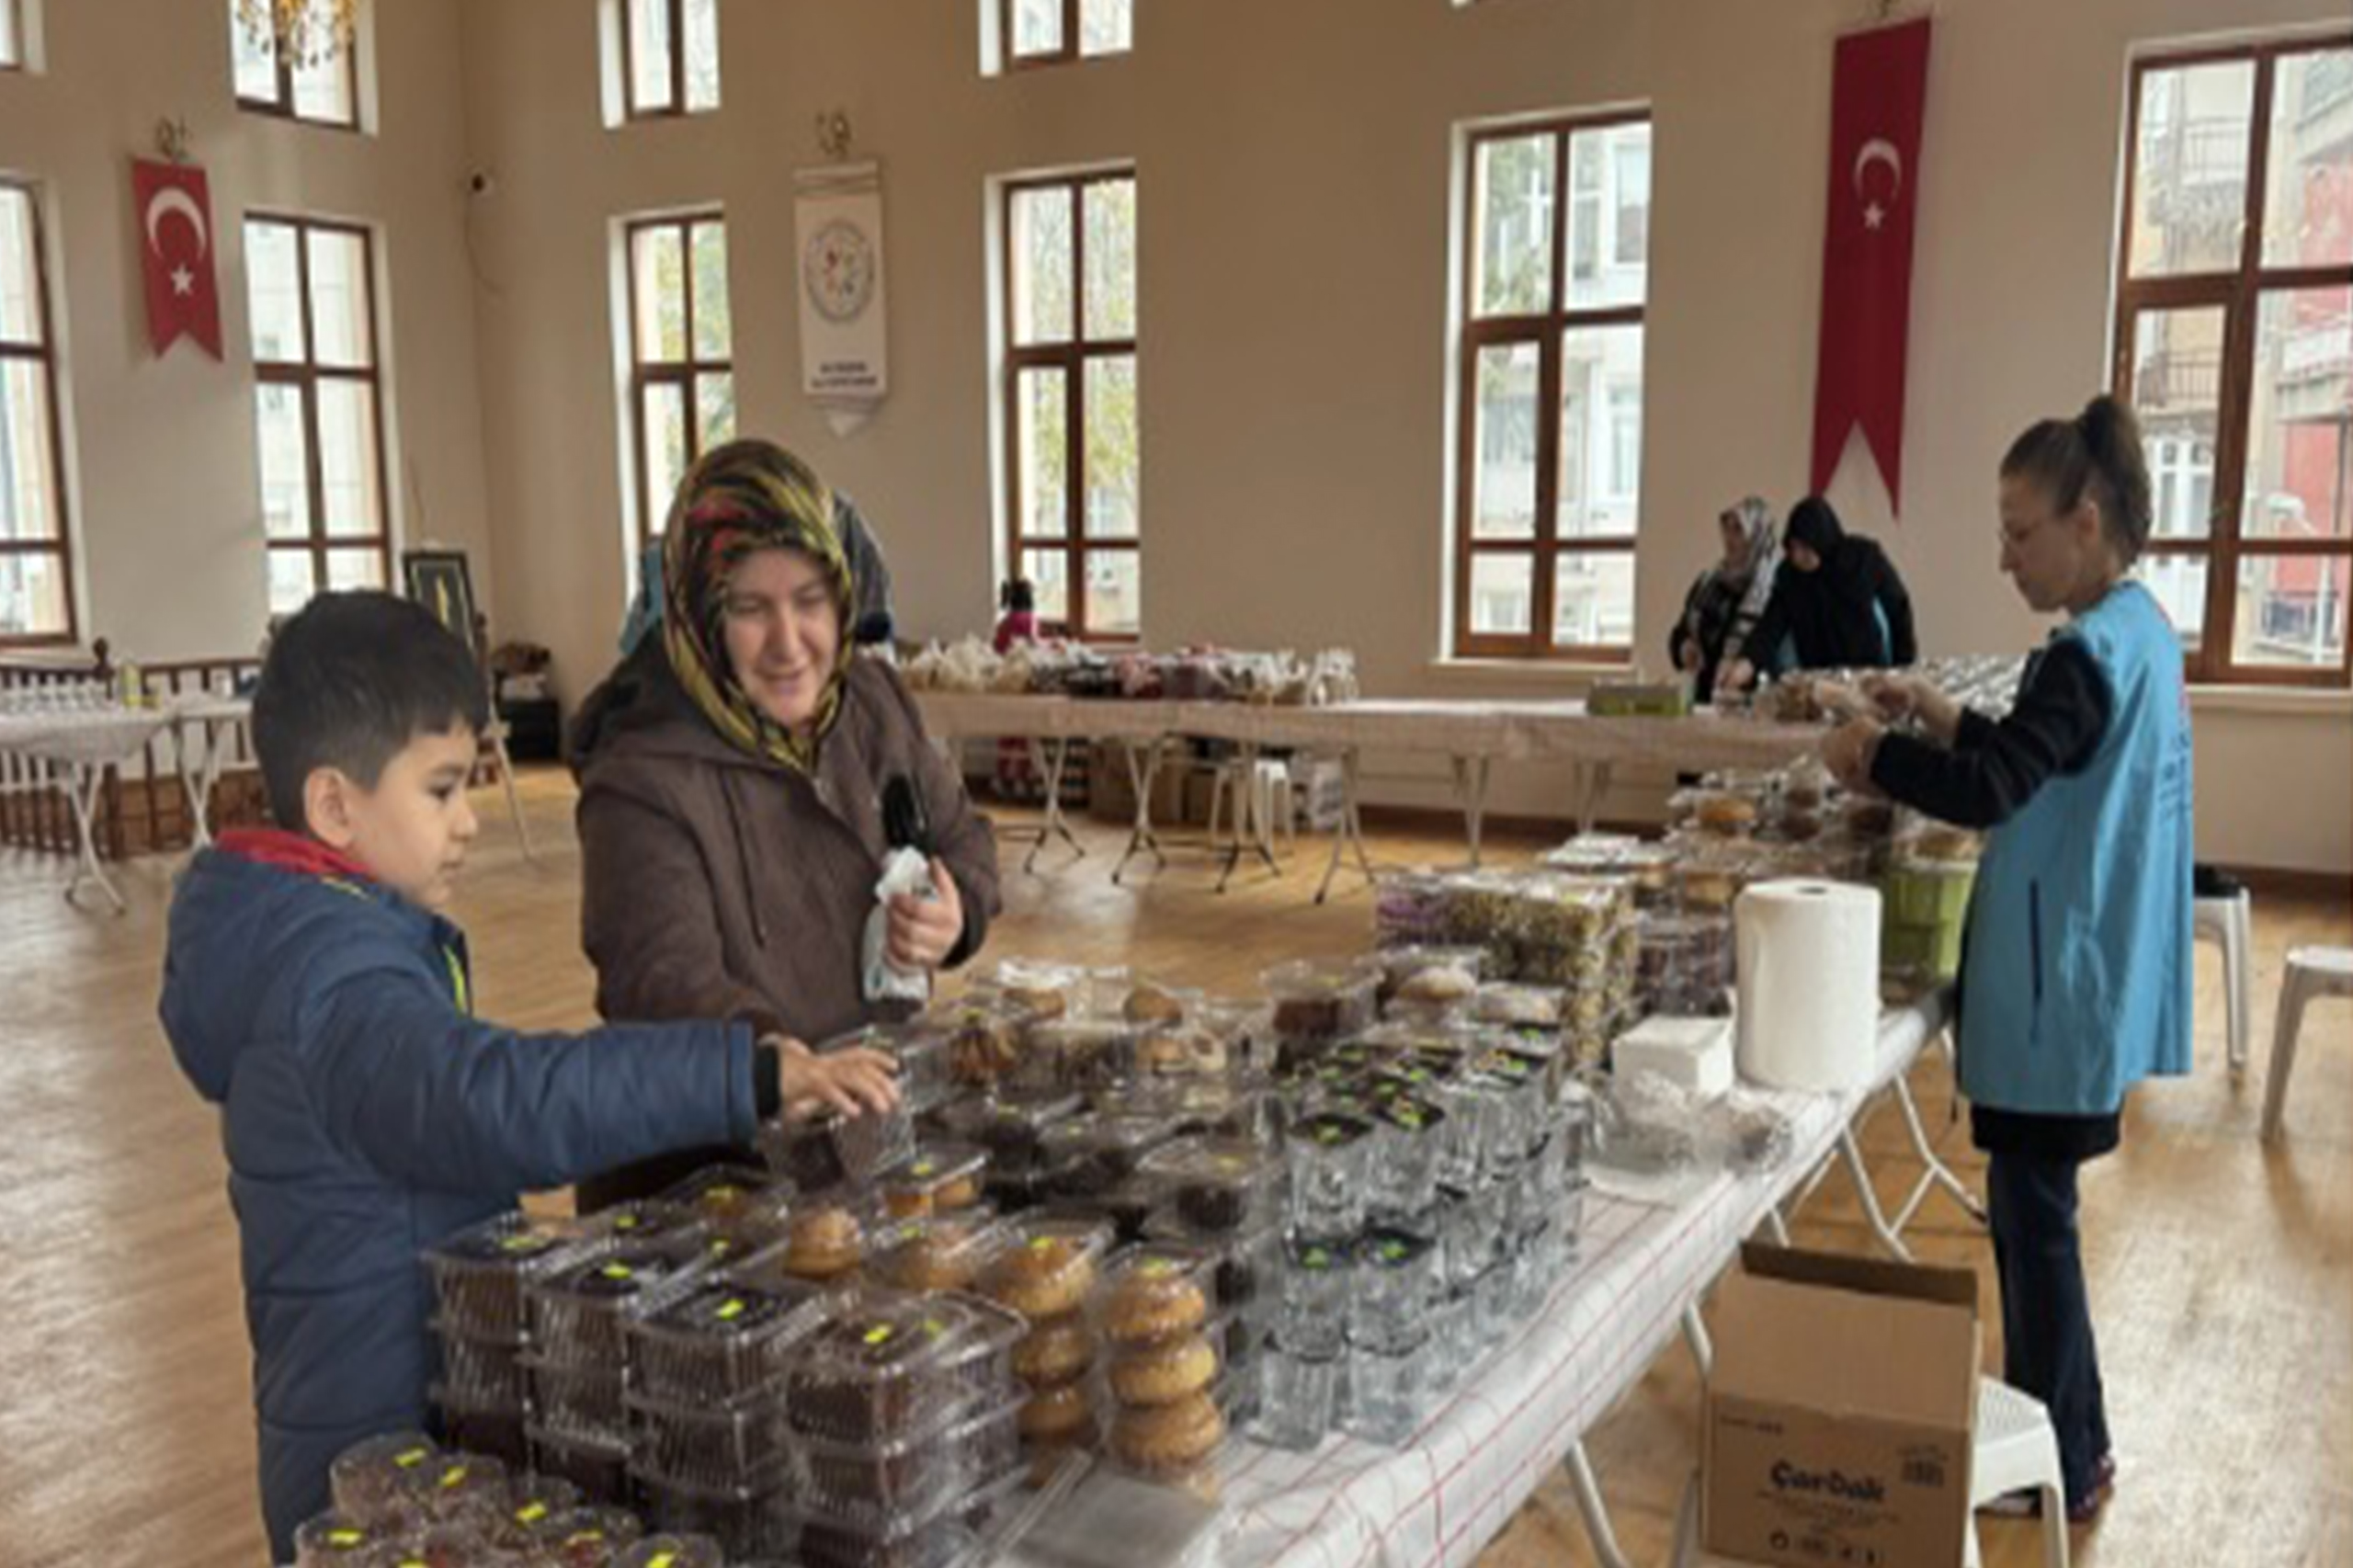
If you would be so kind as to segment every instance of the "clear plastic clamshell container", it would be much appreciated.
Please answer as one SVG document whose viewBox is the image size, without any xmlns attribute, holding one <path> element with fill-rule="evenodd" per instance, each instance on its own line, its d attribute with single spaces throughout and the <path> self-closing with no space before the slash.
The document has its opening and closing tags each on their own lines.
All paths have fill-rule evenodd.
<svg viewBox="0 0 2353 1568">
<path fill-rule="evenodd" d="M 520 1341 L 476 1338 L 454 1332 L 446 1319 L 436 1319 L 430 1326 L 437 1332 L 442 1365 L 441 1387 L 458 1403 L 470 1405 L 520 1408 L 525 1399 L 527 1389 Z"/>
<path fill-rule="evenodd" d="M 786 1420 L 793 1434 L 847 1444 L 879 1444 L 947 1422 L 954 1415 L 1012 1400 L 1017 1391 L 1010 1369 L 1010 1351 L 1028 1330 L 1022 1317 L 982 1298 L 957 1294 L 902 1295 L 875 1292 L 812 1336 L 795 1356 L 786 1379 Z"/>
<path fill-rule="evenodd" d="M 1017 1072 L 1021 1062 L 1024 1036 L 1036 1019 L 1035 1012 L 1001 995 L 976 994 L 954 1001 L 937 1003 L 918 1016 L 916 1025 L 946 1037 L 947 1071 L 949 1083 L 957 1087 L 992 1089 Z"/>
<path fill-rule="evenodd" d="M 720 1164 L 700 1169 L 660 1194 L 661 1200 L 690 1211 L 713 1231 L 763 1243 L 781 1234 L 791 1210 L 792 1187 L 771 1171 L 743 1164 Z"/>
<path fill-rule="evenodd" d="M 438 1460 L 441 1450 L 432 1438 L 418 1431 L 382 1434 L 346 1449 L 330 1466 L 330 1487 L 335 1512 L 365 1527 L 404 1518 L 408 1494 L 406 1476 Z"/>
<path fill-rule="evenodd" d="M 949 1069 L 951 1031 L 915 1022 L 875 1023 L 824 1041 L 816 1050 L 821 1056 L 850 1049 L 867 1049 L 891 1057 L 897 1063 L 897 1083 L 903 1101 L 913 1114 L 920 1114 L 949 1096 L 956 1087 Z"/>
<path fill-rule="evenodd" d="M 583 1507 L 551 1516 L 536 1532 L 532 1548 L 538 1554 L 536 1561 L 549 1568 L 610 1568 L 616 1558 L 643 1538 L 643 1527 L 632 1513 L 613 1507 Z"/>
<path fill-rule="evenodd" d="M 1279 1155 L 1255 1142 L 1233 1138 L 1191 1137 L 1178 1140 L 1153 1152 L 1143 1160 L 1143 1172 L 1161 1182 L 1176 1214 L 1191 1229 L 1206 1233 L 1237 1233 L 1262 1226 L 1281 1214 L 1283 1165 Z"/>
<path fill-rule="evenodd" d="M 781 1375 L 792 1348 L 825 1320 L 836 1298 L 813 1283 L 768 1277 L 756 1285 L 724 1276 L 693 1281 L 628 1324 L 631 1361 L 636 1389 L 646 1397 L 688 1406 L 736 1403 L 766 1394 Z"/>
<path fill-rule="evenodd" d="M 870 1278 L 890 1288 L 908 1291 L 964 1290 L 974 1289 L 987 1265 L 1010 1242 L 1010 1229 L 982 1210 L 949 1211 L 893 1221 L 874 1237 L 866 1267 Z"/>
<path fill-rule="evenodd" d="M 1154 1115 L 1098 1112 L 1062 1119 L 1044 1130 L 1042 1136 L 1051 1197 L 1089 1199 L 1115 1190 L 1136 1176 L 1146 1155 L 1171 1137 L 1165 1123 Z"/>
<path fill-rule="evenodd" d="M 780 1516 L 785 1529 L 793 1540 L 788 1555 L 802 1568 L 974 1568 L 981 1562 L 990 1517 L 1023 1483 L 1018 1472 L 970 1495 L 949 1497 L 927 1509 L 893 1512 L 878 1522 L 836 1517 L 801 1506 L 797 1499 L 786 1504 Z"/>
<path fill-rule="evenodd" d="M 1273 1030 L 1279 1036 L 1297 1040 L 1331 1040 L 1352 1035 L 1370 1026 L 1375 1018 L 1378 974 L 1356 963 L 1302 960 L 1286 962 L 1262 973 L 1261 983 L 1274 1002 Z"/>
<path fill-rule="evenodd" d="M 424 1250 L 423 1258 L 435 1285 L 443 1333 L 477 1340 L 519 1344 L 525 1330 L 523 1290 L 528 1283 L 563 1266 L 578 1247 L 601 1233 L 594 1221 L 532 1215 L 517 1210 L 449 1235 Z"/>
<path fill-rule="evenodd" d="M 893 1219 L 906 1219 L 972 1208 L 981 1201 L 989 1158 L 987 1151 L 975 1145 L 942 1142 L 915 1149 L 907 1159 L 881 1173 L 874 1182 L 887 1214 Z"/>
<path fill-rule="evenodd" d="M 1105 1339 L 1117 1347 L 1160 1345 L 1198 1332 L 1210 1316 L 1217 1257 L 1212 1252 L 1189 1244 L 1154 1241 L 1125 1248 L 1109 1259 L 1097 1300 L 1097 1322 Z"/>
<path fill-rule="evenodd" d="M 328 1513 L 306 1521 L 298 1528 L 295 1535 L 296 1568 L 370 1568 L 383 1561 L 382 1552 L 398 1543 L 399 1537 L 393 1532 L 381 1530 L 340 1513 Z"/>
<path fill-rule="evenodd" d="M 634 1501 L 634 1487 L 628 1471 L 629 1450 L 626 1441 L 580 1438 L 551 1431 L 535 1424 L 528 1429 L 531 1468 L 540 1477 L 558 1477 L 578 1488 L 585 1497 L 599 1505 L 623 1506 Z"/>
<path fill-rule="evenodd" d="M 830 1108 L 803 1120 L 784 1119 L 762 1126 L 756 1142 L 769 1168 L 803 1192 L 870 1181 L 882 1170 L 904 1162 L 915 1153 L 913 1116 L 904 1096 L 886 1111 L 866 1109 L 853 1116 Z"/>
<path fill-rule="evenodd" d="M 795 1506 L 843 1522 L 883 1528 L 898 1518 L 935 1512 L 942 1506 L 999 1483 L 1023 1467 L 1017 1422 L 1022 1402 L 1017 1396 L 975 1413 L 959 1413 L 927 1429 L 872 1443 L 841 1443 L 816 1437 L 795 1436 L 785 1445 L 788 1483 Z"/>
<path fill-rule="evenodd" d="M 1056 1092 L 1039 1095 L 1010 1095 L 958 1101 L 942 1108 L 938 1118 L 951 1138 L 985 1148 L 991 1156 L 991 1175 L 1001 1176 L 1019 1176 L 1046 1168 L 1044 1132 L 1058 1122 L 1081 1113 L 1086 1102 L 1077 1095 Z"/>
<path fill-rule="evenodd" d="M 612 1441 L 625 1439 L 629 1430 L 624 1401 L 626 1373 L 618 1359 L 599 1366 L 543 1359 L 528 1351 L 524 1358 L 530 1392 L 530 1407 L 537 1424 L 551 1432 L 588 1440 Z"/>
<path fill-rule="evenodd" d="M 696 1529 L 690 1524 L 681 1523 L 635 1542 L 614 1560 L 613 1568 L 724 1568 L 728 1548 L 714 1535 Z M 649 1512 L 654 1511 L 652 1505 L 658 1502 L 667 1505 L 673 1500 L 666 1496 L 649 1498 Z M 678 1507 L 665 1506 L 659 1511 L 664 1515 L 676 1515 L 682 1511 Z"/>
<path fill-rule="evenodd" d="M 632 1393 L 628 1398 L 631 1467 L 639 1478 L 715 1491 L 750 1484 L 779 1461 L 784 1422 L 781 1400 L 771 1398 L 728 1407 L 680 1404 Z"/>
<path fill-rule="evenodd" d="M 1140 1032 L 1136 1027 L 1114 1018 L 1063 1017 L 1032 1025 L 1028 1030 L 1019 1064 L 1003 1079 L 1011 1085 L 1035 1090 L 1095 1088 L 1114 1084 L 1131 1075 L 1136 1069 Z"/>
<path fill-rule="evenodd" d="M 1213 1256 L 1212 1304 L 1215 1311 L 1269 1314 L 1279 1297 L 1285 1250 L 1285 1226 L 1279 1211 L 1267 1222 L 1246 1230 L 1204 1234 L 1188 1226 L 1173 1209 L 1165 1209 L 1154 1214 L 1144 1232 L 1149 1240 L 1184 1244 L 1200 1249 Z"/>
<path fill-rule="evenodd" d="M 542 1363 L 581 1364 L 618 1370 L 626 1357 L 625 1320 L 647 1294 L 670 1280 L 710 1266 L 701 1228 L 684 1225 L 654 1238 L 602 1242 L 585 1255 L 527 1285 L 525 1295 L 533 1356 Z"/>
<path fill-rule="evenodd" d="M 510 1551 L 535 1552 L 549 1541 L 559 1523 L 584 1505 L 578 1486 L 560 1477 L 517 1474 L 511 1479 L 508 1494 L 495 1510 L 486 1511 L 482 1529 L 491 1544 Z"/>
<path fill-rule="evenodd" d="M 1036 1323 L 1083 1310 L 1097 1283 L 1100 1264 L 1113 1241 L 1113 1228 L 1107 1221 L 1030 1214 L 1011 1222 L 1008 1243 L 983 1268 L 979 1293 Z"/>
<path fill-rule="evenodd" d="M 527 1409 L 523 1401 L 485 1401 L 471 1399 L 437 1382 L 427 1390 L 438 1426 L 454 1451 L 483 1455 L 519 1468 L 529 1457 L 527 1436 Z"/>
</svg>

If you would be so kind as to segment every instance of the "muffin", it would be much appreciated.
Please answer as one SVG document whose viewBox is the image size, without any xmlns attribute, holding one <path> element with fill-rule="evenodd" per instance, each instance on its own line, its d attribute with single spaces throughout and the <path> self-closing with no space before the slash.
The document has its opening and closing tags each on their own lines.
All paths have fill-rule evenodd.
<svg viewBox="0 0 2353 1568">
<path fill-rule="evenodd" d="M 1096 1343 L 1092 1330 L 1082 1315 L 1074 1314 L 1036 1324 L 1013 1350 L 1013 1369 L 1017 1376 L 1032 1388 L 1046 1388 L 1074 1381 L 1092 1367 L 1096 1355 Z"/>
<path fill-rule="evenodd" d="M 1130 1023 L 1142 1025 L 1175 1025 L 1183 1023 L 1186 1011 L 1182 1001 L 1176 995 L 1164 988 L 1147 983 L 1137 986 L 1130 994 L 1122 1008 L 1122 1017 Z"/>
<path fill-rule="evenodd" d="M 1111 1291 L 1103 1314 L 1105 1334 L 1117 1344 L 1133 1346 L 1164 1342 L 1196 1330 L 1208 1318 L 1208 1296 L 1190 1271 L 1164 1258 L 1145 1258 L 1128 1270 Z"/>
<path fill-rule="evenodd" d="M 1094 1435 L 1095 1415 L 1086 1382 L 1080 1381 L 1055 1386 L 1034 1394 L 1023 1406 L 1017 1419 L 1019 1435 L 1026 1441 L 1051 1446 L 1079 1443 L 1090 1440 Z"/>
<path fill-rule="evenodd" d="M 1095 1256 L 1098 1248 L 1083 1236 L 1047 1233 L 1037 1234 L 1000 1256 L 983 1276 L 983 1290 L 989 1297 L 1033 1320 L 1057 1317 L 1079 1310 L 1093 1288 L 1096 1274 Z"/>
<path fill-rule="evenodd" d="M 1113 1423 L 1110 1444 L 1114 1456 L 1146 1475 L 1170 1475 L 1188 1470 L 1211 1455 L 1226 1436 L 1225 1422 L 1207 1392 L 1196 1392 L 1166 1404 L 1123 1410 Z"/>
<path fill-rule="evenodd" d="M 826 1282 L 856 1270 L 863 1260 L 863 1231 L 856 1215 L 841 1206 L 810 1210 L 794 1217 L 784 1265 L 786 1272 L 803 1278 Z"/>
<path fill-rule="evenodd" d="M 1207 1389 L 1216 1378 L 1220 1365 L 1218 1354 L 1208 1339 L 1200 1335 L 1190 1335 L 1145 1350 L 1122 1354 L 1113 1360 L 1108 1379 L 1115 1398 L 1125 1407 L 1167 1405 Z"/>
</svg>

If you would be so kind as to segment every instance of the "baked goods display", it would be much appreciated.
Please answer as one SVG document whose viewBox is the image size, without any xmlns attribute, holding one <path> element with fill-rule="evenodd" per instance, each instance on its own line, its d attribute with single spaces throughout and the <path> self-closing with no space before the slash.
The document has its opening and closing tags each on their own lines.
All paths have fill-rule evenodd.
<svg viewBox="0 0 2353 1568">
<path fill-rule="evenodd" d="M 859 1268 L 864 1260 L 867 1224 L 870 1209 L 865 1199 L 846 1188 L 807 1201 L 793 1214 L 781 1264 L 784 1272 L 805 1280 L 825 1283 L 841 1280 Z"/>
<path fill-rule="evenodd" d="M 1006 1244 L 982 1272 L 980 1292 L 1037 1324 L 1083 1310 L 1094 1287 L 1099 1263 L 1112 1242 L 1110 1228 L 1103 1223 L 1037 1216 L 1014 1222 Z"/>
<path fill-rule="evenodd" d="M 875 1239 L 866 1269 L 869 1278 L 894 1289 L 911 1291 L 965 1290 L 974 1288 L 986 1264 L 1006 1244 L 1008 1232 L 983 1210 L 968 1209 L 944 1211 L 891 1223 Z"/>
<path fill-rule="evenodd" d="M 981 1202 L 989 1159 L 987 1151 L 975 1145 L 942 1142 L 925 1145 L 879 1176 L 873 1182 L 886 1213 L 893 1219 L 906 1219 L 972 1208 Z"/>
</svg>

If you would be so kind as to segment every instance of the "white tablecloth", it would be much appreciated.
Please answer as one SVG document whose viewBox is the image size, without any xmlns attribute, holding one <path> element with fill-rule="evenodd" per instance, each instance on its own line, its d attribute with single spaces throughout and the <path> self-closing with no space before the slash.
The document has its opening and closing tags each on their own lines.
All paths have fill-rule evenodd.
<svg viewBox="0 0 2353 1568">
<path fill-rule="evenodd" d="M 173 722 L 173 713 L 164 709 L 136 709 L 110 704 L 105 707 L 50 711 L 0 712 L 0 751 L 72 767 L 98 767 L 130 761 Z"/>
<path fill-rule="evenodd" d="M 1679 1329 L 1682 1313 L 1732 1260 L 1771 1208 L 1832 1153 L 1840 1131 L 1866 1096 L 1907 1070 L 1945 1020 L 1941 998 L 1884 1015 L 1877 1080 L 1870 1090 L 1845 1096 L 1794 1096 L 1796 1157 L 1770 1174 L 1716 1176 L 1683 1200 L 1666 1208 L 1591 1194 L 1580 1258 L 1537 1318 L 1520 1326 L 1468 1382 L 1456 1387 L 1409 1446 L 1391 1450 L 1341 1437 L 1303 1456 L 1243 1442 L 1226 1461 L 1223 1564 L 1328 1565 L 1332 1568 L 1470 1563 L 1582 1434 L 1597 1424 Z"/>
</svg>

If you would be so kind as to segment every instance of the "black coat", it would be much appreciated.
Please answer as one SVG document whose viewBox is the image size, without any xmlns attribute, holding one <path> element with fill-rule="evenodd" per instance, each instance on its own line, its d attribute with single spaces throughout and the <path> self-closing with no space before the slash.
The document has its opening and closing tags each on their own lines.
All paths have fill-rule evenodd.
<svg viewBox="0 0 2353 1568">
<path fill-rule="evenodd" d="M 1746 644 L 1753 649 L 1778 649 L 1784 635 L 1793 639 L 1801 669 L 1902 666 L 1916 662 L 1918 652 L 1910 598 L 1902 579 L 1882 549 L 1870 539 L 1847 533 L 1827 503 L 1811 497 L 1791 512 L 1788 541 L 1808 545 L 1821 557 L 1821 567 L 1808 574 L 1785 561 L 1766 608 Z"/>
</svg>

